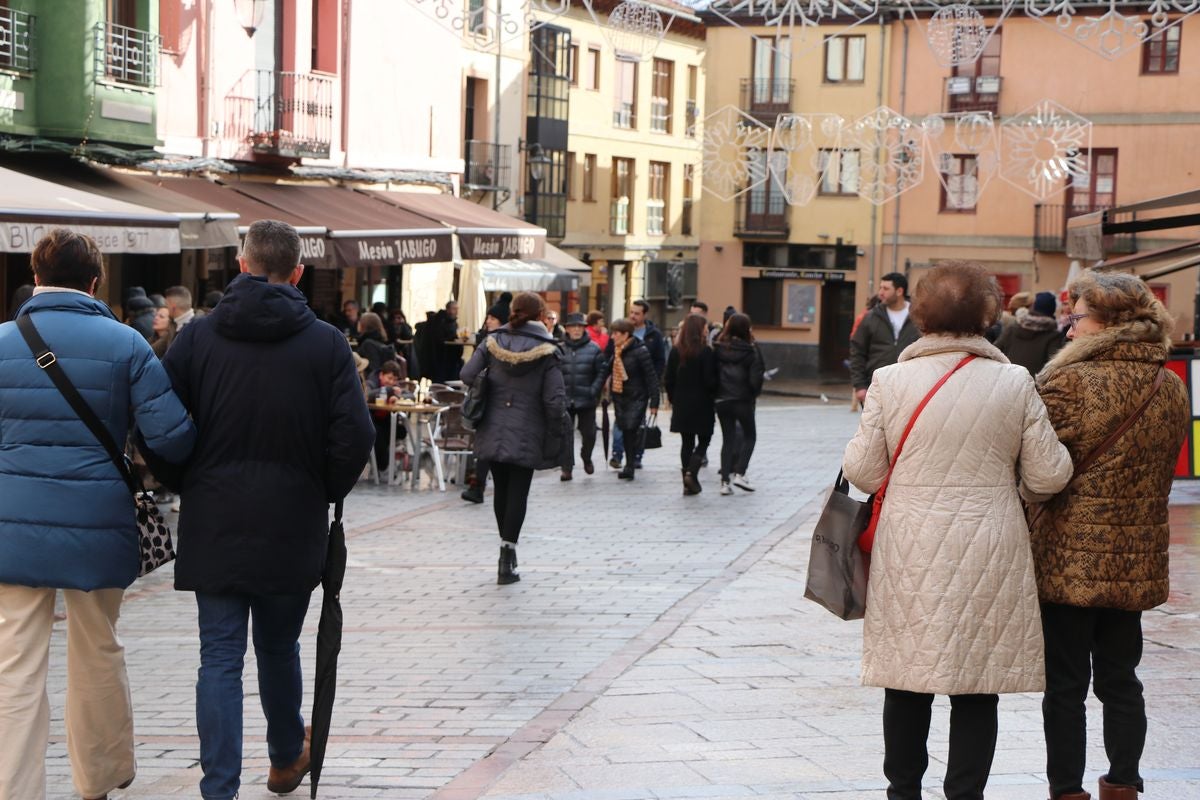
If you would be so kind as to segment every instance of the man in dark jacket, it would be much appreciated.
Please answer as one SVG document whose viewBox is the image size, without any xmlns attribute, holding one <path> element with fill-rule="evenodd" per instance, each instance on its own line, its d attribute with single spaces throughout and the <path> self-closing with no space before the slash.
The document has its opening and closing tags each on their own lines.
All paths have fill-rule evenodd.
<svg viewBox="0 0 1200 800">
<path fill-rule="evenodd" d="M 900 353 L 921 336 L 909 315 L 909 303 L 907 299 L 907 278 L 901 273 L 888 273 L 881 278 L 878 295 L 881 302 L 864 316 L 850 341 L 850 371 L 856 398 L 860 406 L 864 400 L 874 372 L 879 368 L 897 363 Z"/>
<path fill-rule="evenodd" d="M 613 322 L 610 328 L 613 337 L 614 355 L 608 366 L 617 428 L 623 432 L 623 440 L 628 438 L 631 448 L 645 419 L 648 408 L 656 416 L 660 398 L 660 381 L 651 356 L 643 340 L 636 338 L 633 320 L 623 319 Z M 631 457 L 618 475 L 622 480 L 633 480 L 635 476 L 636 462 L 632 451 Z"/>
<path fill-rule="evenodd" d="M 581 435 L 581 456 L 585 472 L 589 475 L 595 473 L 592 458 L 596 437 L 596 411 L 606 374 L 606 360 L 598 345 L 593 342 L 586 332 L 586 319 L 582 313 L 567 314 L 561 364 L 569 412 Z M 573 466 L 569 464 L 562 468 L 561 480 L 572 480 Z"/>
<path fill-rule="evenodd" d="M 308 770 L 308 744 L 300 706 L 303 693 L 298 642 L 312 590 L 320 581 L 327 551 L 329 505 L 347 496 L 366 464 L 375 436 L 348 342 L 336 328 L 318 320 L 295 285 L 301 277 L 299 236 L 289 224 L 260 220 L 250 226 L 239 261 L 242 270 L 214 311 L 181 330 L 164 362 L 176 390 L 201 432 L 182 481 L 176 589 L 196 592 L 202 657 L 197 688 L 197 725 L 201 743 L 201 795 L 214 800 L 235 797 L 239 789 L 242 753 L 242 676 L 248 618 L 252 616 L 261 700 L 268 725 L 269 791 L 284 793 L 295 790 Z"/>
<path fill-rule="evenodd" d="M 667 349 L 666 340 L 663 334 L 647 316 L 650 308 L 648 301 L 638 299 L 631 304 L 628 319 L 634 325 L 633 336 L 645 345 L 660 385 L 666 366 Z M 620 468 L 625 451 L 623 430 L 619 427 L 613 433 L 613 452 L 610 465 L 615 468 Z M 631 456 L 636 469 L 641 467 L 643 452 L 637 452 Z M 611 362 L 614 352 L 614 345 L 611 340 L 605 352 L 606 358 Z"/>
<path fill-rule="evenodd" d="M 1018 310 L 1014 324 L 1006 326 L 995 343 L 997 348 L 1007 356 L 1012 363 L 1024 366 L 1035 376 L 1066 343 L 1065 335 L 1057 327 L 1057 299 L 1052 292 L 1038 292 L 1031 308 Z"/>
<path fill-rule="evenodd" d="M 156 309 L 154 304 L 146 295 L 131 296 L 124 307 L 128 320 L 128 324 L 139 333 L 149 342 L 153 337 L 153 326 Z"/>
</svg>

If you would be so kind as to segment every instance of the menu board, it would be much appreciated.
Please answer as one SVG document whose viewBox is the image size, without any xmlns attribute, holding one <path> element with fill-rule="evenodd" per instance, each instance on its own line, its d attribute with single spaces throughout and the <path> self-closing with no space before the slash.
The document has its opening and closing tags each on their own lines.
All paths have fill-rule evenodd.
<svg viewBox="0 0 1200 800">
<path fill-rule="evenodd" d="M 791 325 L 813 325 L 816 321 L 816 284 L 788 283 L 786 289 L 786 324 Z"/>
</svg>

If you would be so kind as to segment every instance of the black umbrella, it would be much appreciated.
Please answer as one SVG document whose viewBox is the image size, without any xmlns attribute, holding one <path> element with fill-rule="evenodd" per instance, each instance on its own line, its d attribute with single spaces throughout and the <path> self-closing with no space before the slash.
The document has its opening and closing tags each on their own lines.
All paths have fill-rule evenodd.
<svg viewBox="0 0 1200 800">
<path fill-rule="evenodd" d="M 602 416 L 601 423 L 603 447 L 606 464 L 609 460 L 610 442 L 610 424 L 608 412 L 609 401 L 606 397 L 602 402 Z"/>
<path fill-rule="evenodd" d="M 338 657 L 341 649 L 343 615 L 340 603 L 340 594 L 346 569 L 347 553 L 342 519 L 343 503 L 339 500 L 335 506 L 334 519 L 330 527 L 328 553 L 322 580 L 323 600 L 318 630 L 313 711 L 311 717 L 310 770 L 310 798 L 316 798 L 329 734 L 336 691 Z"/>
</svg>

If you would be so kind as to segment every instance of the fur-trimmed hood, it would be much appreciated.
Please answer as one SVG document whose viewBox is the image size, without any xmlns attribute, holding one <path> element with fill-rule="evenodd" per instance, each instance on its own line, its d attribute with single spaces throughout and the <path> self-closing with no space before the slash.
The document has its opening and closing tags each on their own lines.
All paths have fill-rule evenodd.
<svg viewBox="0 0 1200 800">
<path fill-rule="evenodd" d="M 513 330 L 506 325 L 487 338 L 486 345 L 488 355 L 502 364 L 516 371 L 522 371 L 533 367 L 540 359 L 559 355 L 559 344 L 552 338 L 540 322 L 529 322 L 517 330 Z"/>
<path fill-rule="evenodd" d="M 1056 329 L 1058 324 L 1055 318 L 1046 316 L 1039 314 L 1028 313 L 1018 317 L 1016 323 L 1017 327 L 1019 331 L 1028 331 L 1036 334 L 1040 334 Z"/>
<path fill-rule="evenodd" d="M 899 362 L 904 362 L 909 360 L 926 356 L 950 352 L 972 354 L 1005 364 L 1010 363 L 1009 359 L 999 350 L 982 336 L 955 336 L 940 334 L 931 334 L 923 337 L 904 349 L 899 358 Z"/>
<path fill-rule="evenodd" d="M 1144 321 L 1126 324 L 1111 326 L 1094 334 L 1077 338 L 1069 342 L 1044 368 L 1037 376 L 1037 381 L 1040 386 L 1055 372 L 1070 365 L 1093 360 L 1137 361 L 1163 363 L 1169 354 L 1170 336 L 1161 326 Z"/>
</svg>

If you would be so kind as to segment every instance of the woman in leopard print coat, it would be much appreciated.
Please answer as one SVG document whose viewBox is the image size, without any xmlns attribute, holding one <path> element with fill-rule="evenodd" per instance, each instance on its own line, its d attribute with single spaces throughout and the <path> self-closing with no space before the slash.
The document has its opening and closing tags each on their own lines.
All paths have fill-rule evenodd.
<svg viewBox="0 0 1200 800">
<path fill-rule="evenodd" d="M 1033 514 L 1032 541 L 1044 629 L 1047 688 L 1042 702 L 1051 798 L 1084 800 L 1090 796 L 1082 789 L 1086 743 L 1085 701 L 1090 679 L 1103 706 L 1105 745 L 1111 766 L 1100 782 L 1100 800 L 1134 800 L 1143 786 L 1138 768 L 1147 730 L 1142 687 L 1134 673 L 1142 652 L 1141 613 L 1166 601 L 1168 593 L 1168 501 L 1175 465 L 1190 419 L 1190 403 L 1182 380 L 1166 371 L 1165 378 L 1143 416 L 1066 489 Z M 1128 274 L 1086 273 L 1069 287 L 1073 311 L 1068 343 L 1039 374 L 1037 384 L 1057 433 L 1077 465 L 1145 401 L 1168 354 L 1171 320 L 1167 311 L 1140 279 Z"/>
</svg>

